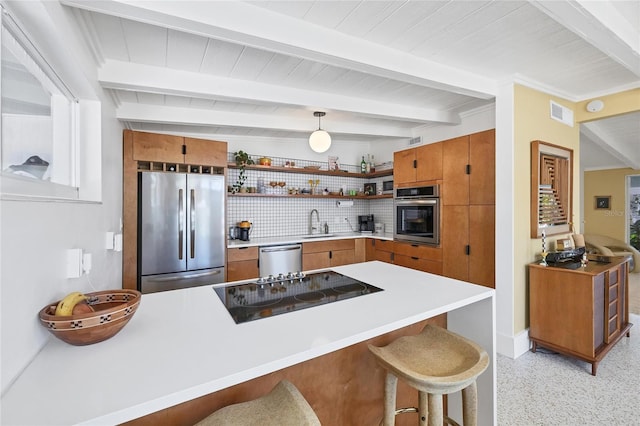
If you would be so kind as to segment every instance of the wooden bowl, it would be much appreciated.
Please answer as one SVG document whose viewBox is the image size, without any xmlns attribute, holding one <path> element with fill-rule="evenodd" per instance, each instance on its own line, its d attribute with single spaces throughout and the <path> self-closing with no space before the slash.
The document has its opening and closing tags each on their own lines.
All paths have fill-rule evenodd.
<svg viewBox="0 0 640 426">
<path fill-rule="evenodd" d="M 50 332 L 58 338 L 72 345 L 87 345 L 97 343 L 109 339 L 120 331 L 129 321 L 137 310 L 141 300 L 141 293 L 135 290 L 120 289 L 87 293 L 89 304 L 94 308 L 95 312 L 84 313 L 67 316 L 54 315 L 58 302 L 45 306 L 39 313 L 40 322 Z"/>
</svg>

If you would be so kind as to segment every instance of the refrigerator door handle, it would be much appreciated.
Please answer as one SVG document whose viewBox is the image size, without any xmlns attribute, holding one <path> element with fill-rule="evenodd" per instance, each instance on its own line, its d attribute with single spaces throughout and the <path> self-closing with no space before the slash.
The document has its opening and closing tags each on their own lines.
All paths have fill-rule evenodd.
<svg viewBox="0 0 640 426">
<path fill-rule="evenodd" d="M 195 206 L 195 190 L 191 188 L 190 193 L 190 232 L 191 236 L 190 241 L 190 256 L 192 259 L 195 258 L 195 248 L 196 228 L 195 223 L 196 219 Z"/>
<path fill-rule="evenodd" d="M 186 279 L 199 278 L 216 275 L 221 274 L 223 271 L 220 269 L 216 270 L 201 273 L 197 273 L 185 275 L 166 277 L 160 277 L 156 278 L 148 279 L 148 281 L 157 282 L 168 282 L 182 280 Z"/>
<path fill-rule="evenodd" d="M 178 257 L 181 261 L 183 258 L 183 254 L 184 222 L 184 218 L 183 195 L 183 190 L 179 188 L 178 195 L 178 224 L 179 222 L 178 231 Z"/>
</svg>

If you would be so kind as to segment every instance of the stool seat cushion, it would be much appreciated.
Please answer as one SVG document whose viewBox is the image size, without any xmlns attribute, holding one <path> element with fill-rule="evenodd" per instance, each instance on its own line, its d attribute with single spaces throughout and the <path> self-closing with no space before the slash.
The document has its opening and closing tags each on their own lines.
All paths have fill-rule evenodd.
<svg viewBox="0 0 640 426">
<path fill-rule="evenodd" d="M 320 425 L 320 422 L 313 410 L 303 396 L 294 385 L 283 379 L 270 393 L 257 399 L 227 406 L 220 409 L 199 422 L 195 426 L 253 426 L 257 425 L 266 426 L 300 426 L 307 425 L 311 426 Z"/>
<path fill-rule="evenodd" d="M 385 347 L 369 346 L 370 351 L 377 357 L 379 362 L 390 372 L 398 377 L 403 379 L 420 391 L 437 394 L 452 393 L 463 389 L 473 382 L 489 366 L 489 358 L 487 352 L 475 343 L 459 335 L 437 326 L 427 324 L 420 334 L 409 336 L 405 336 L 397 339 Z"/>
</svg>

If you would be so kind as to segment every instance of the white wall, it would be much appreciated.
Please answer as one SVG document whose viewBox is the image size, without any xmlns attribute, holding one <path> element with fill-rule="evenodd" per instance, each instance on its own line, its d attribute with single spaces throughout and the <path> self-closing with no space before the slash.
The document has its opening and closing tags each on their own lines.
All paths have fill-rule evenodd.
<svg viewBox="0 0 640 426">
<path fill-rule="evenodd" d="M 44 4 L 29 2 L 28 6 L 16 4 L 14 10 L 27 28 L 36 28 L 35 35 L 48 38 L 41 48 L 47 52 L 46 45 L 57 45 L 67 51 L 48 51 L 55 59 L 75 67 L 75 76 L 64 81 L 77 89 L 76 93 L 86 96 L 92 92 L 86 88 L 91 86 L 95 97 L 102 101 L 102 161 L 100 167 L 89 169 L 101 177 L 101 202 L 0 201 L 0 214 L 1 364 L 1 384 L 3 393 L 49 338 L 53 338 L 38 322 L 37 313 L 44 306 L 75 290 L 85 292 L 110 288 L 121 288 L 121 254 L 104 249 L 105 231 L 118 231 L 122 207 L 122 128 L 115 118 L 115 110 L 109 99 L 104 96 L 89 65 L 92 61 L 82 44 L 70 34 L 63 33 L 72 27 L 66 20 L 66 12 L 56 1 Z M 70 248 L 81 248 L 92 255 L 93 269 L 88 276 L 75 279 L 66 279 L 66 250 Z M 84 71 L 85 81 L 76 80 L 79 70 Z M 56 32 L 46 32 L 52 28 L 56 28 Z"/>
</svg>

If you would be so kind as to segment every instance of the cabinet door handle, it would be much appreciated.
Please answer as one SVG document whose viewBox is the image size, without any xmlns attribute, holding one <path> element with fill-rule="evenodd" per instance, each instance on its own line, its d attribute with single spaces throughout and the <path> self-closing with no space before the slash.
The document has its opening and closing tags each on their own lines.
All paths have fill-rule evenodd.
<svg viewBox="0 0 640 426">
<path fill-rule="evenodd" d="M 465 253 L 466 255 L 470 255 L 470 245 L 466 245 L 465 248 Z"/>
<path fill-rule="evenodd" d="M 332 259 L 332 251 L 329 251 L 329 259 Z"/>
<path fill-rule="evenodd" d="M 469 164 L 466 165 L 466 169 L 465 171 L 467 175 L 470 175 L 471 173 L 471 165 Z"/>
<path fill-rule="evenodd" d="M 419 258 L 417 257 L 413 257 L 412 255 L 411 259 L 415 260 L 419 260 Z"/>
<path fill-rule="evenodd" d="M 413 162 L 413 168 L 417 168 L 417 160 L 414 159 Z"/>
<path fill-rule="evenodd" d="M 186 155 L 187 152 L 186 145 L 183 144 L 182 147 L 182 154 L 185 155 Z"/>
</svg>

